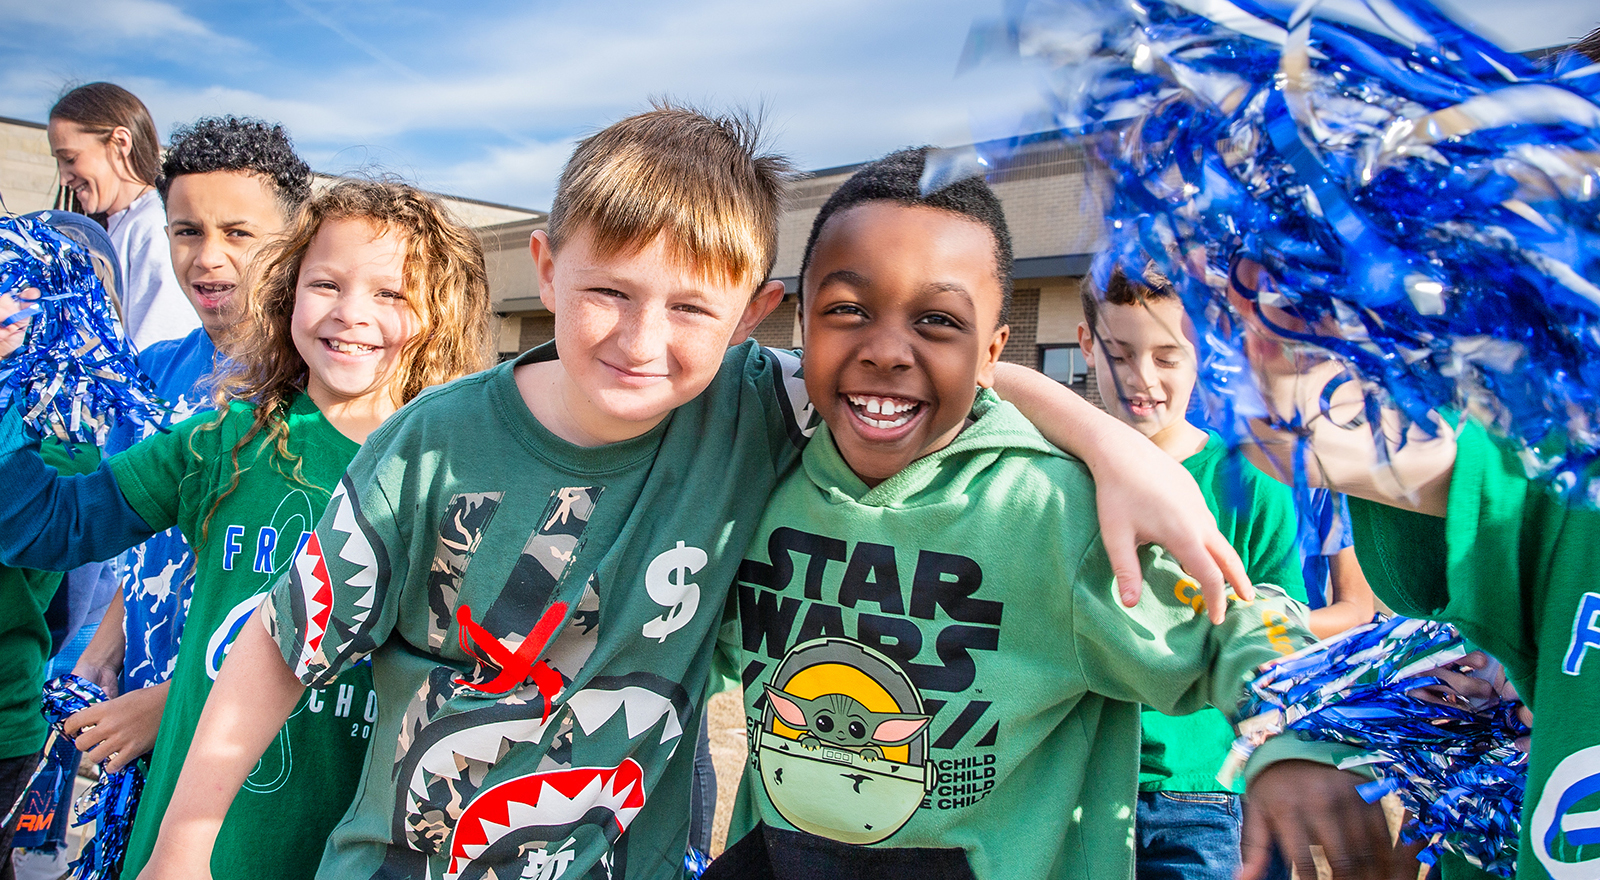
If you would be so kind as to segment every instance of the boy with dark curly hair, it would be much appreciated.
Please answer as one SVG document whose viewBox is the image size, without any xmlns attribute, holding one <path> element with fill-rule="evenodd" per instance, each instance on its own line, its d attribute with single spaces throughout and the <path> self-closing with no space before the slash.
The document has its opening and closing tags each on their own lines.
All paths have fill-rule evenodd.
<svg viewBox="0 0 1600 880">
<path fill-rule="evenodd" d="M 207 117 L 175 129 L 156 185 L 165 203 L 172 262 L 179 284 L 199 315 L 203 326 L 180 339 L 157 342 L 139 353 L 140 366 L 172 409 L 164 425 L 119 425 L 107 442 L 107 454 L 121 451 L 160 429 L 212 408 L 208 377 L 212 373 L 219 345 L 239 317 L 234 296 L 254 252 L 265 240 L 279 233 L 310 194 L 311 172 L 281 125 L 235 116 Z M 66 727 L 92 762 L 111 757 L 110 769 L 117 770 L 149 752 L 154 745 L 192 589 L 194 565 L 189 545 L 175 527 L 152 538 L 119 557 L 121 590 L 73 671 L 100 684 L 115 699 L 89 708 L 68 719 Z"/>
</svg>

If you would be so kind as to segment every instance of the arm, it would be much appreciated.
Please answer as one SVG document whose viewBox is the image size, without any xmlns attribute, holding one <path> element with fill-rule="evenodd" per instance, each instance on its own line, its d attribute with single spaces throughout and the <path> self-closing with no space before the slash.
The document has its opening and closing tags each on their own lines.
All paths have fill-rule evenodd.
<svg viewBox="0 0 1600 880">
<path fill-rule="evenodd" d="M 1244 347 L 1263 398 L 1277 419 L 1252 421 L 1258 447 L 1244 446 L 1249 460 L 1274 477 L 1293 486 L 1295 454 L 1303 437 L 1310 447 L 1306 460 L 1307 482 L 1375 502 L 1438 516 L 1444 516 L 1456 451 L 1453 431 L 1440 420 L 1438 436 L 1431 436 L 1416 423 L 1402 430 L 1397 412 L 1385 407 L 1380 413 L 1378 434 L 1388 454 L 1386 464 L 1380 461 L 1373 427 L 1359 422 L 1365 411 L 1364 394 L 1357 381 L 1344 382 L 1323 404 L 1323 389 L 1345 371 L 1344 365 L 1325 356 L 1305 353 L 1304 346 L 1287 341 L 1270 330 L 1263 316 L 1275 326 L 1302 331 L 1307 325 L 1283 311 L 1258 305 L 1230 285 L 1229 300 L 1244 323 Z M 1229 281 L 1257 287 L 1262 266 L 1243 259 Z M 1284 424 L 1299 413 L 1303 423 L 1297 432 Z"/>
<path fill-rule="evenodd" d="M 0 419 L 0 473 L 7 475 L 7 490 L 0 493 L 0 564 L 49 571 L 65 571 L 89 562 L 106 559 L 152 536 L 155 531 L 129 506 L 107 462 L 92 473 L 81 476 L 62 476 L 41 459 L 40 443 L 22 423 L 20 407 L 14 406 Z"/>
<path fill-rule="evenodd" d="M 1351 628 L 1371 621 L 1375 611 L 1373 592 L 1362 571 L 1353 547 L 1346 547 L 1329 559 L 1331 582 L 1331 602 L 1327 606 L 1311 611 L 1309 627 L 1318 639 L 1328 638 Z"/>
<path fill-rule="evenodd" d="M 1056 382 L 1028 368 L 1003 363 L 996 366 L 996 391 L 1031 420 L 1051 443 L 1084 461 L 1094 475 L 1101 532 L 1124 605 L 1131 607 L 1140 599 L 1142 576 L 1137 547 L 1144 543 L 1156 543 L 1168 550 L 1199 583 L 1213 623 L 1222 621 L 1227 582 L 1242 599 L 1255 595 L 1240 558 L 1221 533 L 1190 473 L 1137 432 Z"/>
<path fill-rule="evenodd" d="M 230 650 L 198 722 L 195 734 L 150 858 L 139 878 L 143 880 L 210 877 L 211 854 L 216 836 L 232 802 L 247 777 L 291 713 L 305 688 L 286 665 L 273 639 L 259 620 L 246 625 Z M 271 613 L 268 605 L 258 617 Z"/>
<path fill-rule="evenodd" d="M 100 686 L 109 696 L 114 697 L 119 694 L 119 678 L 124 664 L 126 641 L 124 629 L 125 611 L 123 599 L 120 589 L 102 616 L 99 628 L 76 662 L 72 672 Z"/>
</svg>

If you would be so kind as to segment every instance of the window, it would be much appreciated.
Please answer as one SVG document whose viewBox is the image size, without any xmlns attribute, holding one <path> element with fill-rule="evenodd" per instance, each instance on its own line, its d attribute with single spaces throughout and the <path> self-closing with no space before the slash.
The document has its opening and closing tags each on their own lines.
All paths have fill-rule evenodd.
<svg viewBox="0 0 1600 880">
<path fill-rule="evenodd" d="M 1078 344 L 1039 345 L 1041 372 L 1052 379 L 1080 390 L 1085 385 L 1088 372 L 1088 364 Z"/>
</svg>

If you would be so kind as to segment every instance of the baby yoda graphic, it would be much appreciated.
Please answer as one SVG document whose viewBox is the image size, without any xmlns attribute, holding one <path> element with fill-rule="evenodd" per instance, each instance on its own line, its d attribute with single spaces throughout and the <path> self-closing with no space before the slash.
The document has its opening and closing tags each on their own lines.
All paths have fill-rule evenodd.
<svg viewBox="0 0 1600 880">
<path fill-rule="evenodd" d="M 765 703 L 752 745 L 754 760 L 769 799 L 782 817 L 801 830 L 849 843 L 870 845 L 888 838 L 906 824 L 935 785 L 937 773 L 928 758 L 928 731 L 933 715 L 924 712 L 920 692 L 896 663 L 873 649 L 844 638 L 822 638 L 803 643 L 791 649 L 762 688 Z"/>
<path fill-rule="evenodd" d="M 883 758 L 882 747 L 904 745 L 917 735 L 930 720 L 932 716 L 897 713 L 873 712 L 847 694 L 826 694 L 814 699 L 804 699 L 784 692 L 768 684 L 765 689 L 777 715 L 787 726 L 805 732 L 798 741 L 806 748 L 817 749 L 823 742 L 853 751 L 870 761 Z"/>
</svg>

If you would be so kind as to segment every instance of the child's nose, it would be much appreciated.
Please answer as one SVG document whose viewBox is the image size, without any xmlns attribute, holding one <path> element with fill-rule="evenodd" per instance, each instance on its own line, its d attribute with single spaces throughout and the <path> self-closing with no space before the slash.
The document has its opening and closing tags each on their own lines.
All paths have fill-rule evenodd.
<svg viewBox="0 0 1600 880">
<path fill-rule="evenodd" d="M 913 347 L 907 334 L 887 328 L 880 328 L 869 334 L 860 349 L 860 356 L 862 361 L 882 369 L 890 369 L 912 365 L 914 358 Z"/>
<path fill-rule="evenodd" d="M 656 360 L 664 350 L 668 332 L 668 317 L 662 309 L 639 308 L 631 311 L 620 322 L 618 336 L 618 348 L 633 364 L 645 364 Z"/>
</svg>

